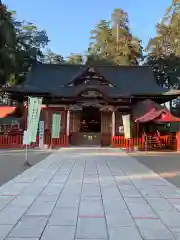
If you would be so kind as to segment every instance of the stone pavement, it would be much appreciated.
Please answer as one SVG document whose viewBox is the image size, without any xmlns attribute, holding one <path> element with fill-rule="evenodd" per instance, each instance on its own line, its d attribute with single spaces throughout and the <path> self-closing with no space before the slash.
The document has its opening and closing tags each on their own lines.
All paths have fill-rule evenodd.
<svg viewBox="0 0 180 240">
<path fill-rule="evenodd" d="M 93 148 L 71 148 L 69 149 L 62 149 L 53 154 L 4 185 L 0 189 L 0 240 L 59 240 L 96 240 L 100 239 L 109 240 L 143 240 L 165 240 L 180 239 L 180 190 L 125 153 L 117 149 Z"/>
</svg>

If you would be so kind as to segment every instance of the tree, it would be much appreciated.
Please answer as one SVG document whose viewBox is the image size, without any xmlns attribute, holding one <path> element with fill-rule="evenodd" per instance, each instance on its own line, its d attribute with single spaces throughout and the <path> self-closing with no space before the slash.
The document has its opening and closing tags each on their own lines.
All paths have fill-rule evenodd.
<svg viewBox="0 0 180 240">
<path fill-rule="evenodd" d="M 44 55 L 42 49 L 46 47 L 49 41 L 48 37 L 44 29 L 39 31 L 36 26 L 32 23 L 24 21 L 22 22 L 15 22 L 16 31 L 17 35 L 16 59 L 16 63 L 17 63 L 14 70 L 16 83 L 19 83 L 23 81 L 26 74 L 33 63 L 40 61 L 44 58 Z"/>
<path fill-rule="evenodd" d="M 49 41 L 46 32 L 43 30 L 39 31 L 36 26 L 32 23 L 24 21 L 22 22 L 16 21 L 14 18 L 14 26 L 16 33 L 16 45 L 14 53 L 15 63 L 10 69 L 11 73 L 8 79 L 7 80 L 8 83 L 13 84 L 18 84 L 23 82 L 27 73 L 32 65 L 32 64 L 42 60 L 44 56 L 42 49 L 47 45 Z"/>
<path fill-rule="evenodd" d="M 83 63 L 83 56 L 80 54 L 71 54 L 68 58 L 67 63 L 69 64 L 73 64 L 82 65 Z"/>
<path fill-rule="evenodd" d="M 89 65 L 95 65 L 93 64 L 98 65 L 112 65 L 114 64 L 113 61 L 112 61 L 109 59 L 105 57 L 104 57 L 100 54 L 92 53 L 88 53 L 86 56 L 86 64 Z"/>
<path fill-rule="evenodd" d="M 175 54 L 170 54 L 172 55 L 158 57 L 154 56 L 148 55 L 146 59 L 145 64 L 151 66 L 153 70 L 158 83 L 161 86 L 171 88 L 179 88 L 179 84 L 180 68 L 180 61 L 179 57 L 174 55 Z"/>
<path fill-rule="evenodd" d="M 170 30 L 168 34 L 170 35 L 167 37 L 171 39 L 171 48 L 174 54 L 178 56 L 180 56 L 180 0 L 173 0 L 172 3 L 168 9 L 167 9 L 163 19 L 163 23 L 167 25 L 168 25 Z"/>
<path fill-rule="evenodd" d="M 153 69 L 155 73 L 158 83 L 163 86 L 179 88 L 180 86 L 180 28 L 180 0 L 174 0 L 171 5 L 167 10 L 161 22 L 156 25 L 156 36 L 150 40 L 147 46 L 146 50 L 148 53 L 146 60 L 146 64 L 149 64 Z"/>
<path fill-rule="evenodd" d="M 36 26 L 32 23 L 26 22 L 27 21 L 20 22 L 16 20 L 15 12 L 8 11 L 7 7 L 0 2 L 0 63 L 0 85 L 7 83 L 14 84 L 20 83 L 23 81 L 26 74 L 33 63 L 34 62 L 41 61 L 44 57 L 42 49 L 47 45 L 49 41 L 46 32 L 43 30 L 39 31 Z"/>
<path fill-rule="evenodd" d="M 51 49 L 47 49 L 47 51 L 45 52 L 43 57 L 41 61 L 44 63 L 55 64 L 61 64 L 65 63 L 64 59 L 62 55 L 59 55 L 51 51 Z"/>
<path fill-rule="evenodd" d="M 95 26 L 95 29 L 91 31 L 91 35 L 90 40 L 91 40 L 89 48 L 89 55 L 96 56 L 104 62 L 110 63 L 118 65 L 137 65 L 140 58 L 142 58 L 142 48 L 140 40 L 133 36 L 130 30 L 129 26 L 128 15 L 121 9 L 115 9 L 113 13 L 110 21 L 101 20 L 99 24 Z"/>
<path fill-rule="evenodd" d="M 156 26 L 156 36 L 152 39 L 150 39 L 146 49 L 148 53 L 145 63 L 151 66 L 155 74 L 156 78 L 158 82 L 161 86 L 165 86 L 169 88 L 173 88 L 180 89 L 180 0 L 173 0 L 171 5 L 166 11 L 161 21 Z M 174 101 L 176 108 L 180 103 L 179 98 Z M 171 103 L 171 111 L 172 109 L 172 101 Z"/>
</svg>

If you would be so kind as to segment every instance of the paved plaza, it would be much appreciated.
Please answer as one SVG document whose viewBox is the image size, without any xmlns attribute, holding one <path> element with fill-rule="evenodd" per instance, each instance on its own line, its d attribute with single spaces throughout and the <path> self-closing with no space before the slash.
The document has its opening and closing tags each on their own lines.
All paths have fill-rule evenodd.
<svg viewBox="0 0 180 240">
<path fill-rule="evenodd" d="M 59 150 L 12 180 L 8 182 L 0 188 L 0 240 L 59 240 L 104 240 L 143 240 L 165 240 L 180 239 L 180 190 L 145 166 L 138 162 L 136 159 L 117 149 L 93 148 L 68 148 Z"/>
</svg>

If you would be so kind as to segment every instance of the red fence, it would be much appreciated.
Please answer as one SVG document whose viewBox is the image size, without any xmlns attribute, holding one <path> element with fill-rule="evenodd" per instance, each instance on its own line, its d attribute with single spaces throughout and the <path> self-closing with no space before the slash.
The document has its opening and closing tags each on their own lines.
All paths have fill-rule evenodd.
<svg viewBox="0 0 180 240">
<path fill-rule="evenodd" d="M 20 135 L 12 136 L 4 135 L 0 135 L 0 148 L 22 148 L 23 146 L 23 137 Z"/>
<path fill-rule="evenodd" d="M 69 143 L 69 138 L 68 136 L 63 134 L 63 135 L 60 136 L 60 138 L 57 138 L 51 139 L 51 136 L 49 135 L 45 135 L 44 140 L 44 144 L 52 147 L 56 147 L 67 146 Z"/>
<path fill-rule="evenodd" d="M 1 149 L 6 148 L 17 148 L 15 149 L 23 148 L 23 136 L 21 135 L 9 136 L 11 135 L 0 135 L 0 147 Z M 67 146 L 69 141 L 68 139 L 69 139 L 67 135 L 61 135 L 60 138 L 55 139 L 51 139 L 51 138 L 47 133 L 44 137 L 44 145 L 47 145 L 48 147 L 57 148 L 55 147 Z M 36 143 L 31 144 L 30 148 L 31 147 L 38 147 L 39 143 L 38 136 L 37 139 Z"/>
<path fill-rule="evenodd" d="M 112 139 L 112 147 L 124 148 L 129 150 L 133 149 L 144 150 L 150 151 L 159 149 L 160 150 L 166 149 L 171 150 L 177 150 L 177 141 L 178 139 L 174 133 L 174 135 L 169 135 L 157 137 L 149 136 L 148 135 L 146 139 L 142 138 L 137 138 L 125 139 L 124 136 L 114 136 Z M 11 135 L 0 135 L 0 147 L 1 149 L 6 148 L 23 148 L 23 136 L 21 135 L 9 136 Z M 63 134 L 59 138 L 55 139 L 51 139 L 51 137 L 49 134 L 45 134 L 44 139 L 44 144 L 50 147 L 54 148 L 59 147 L 68 146 L 69 142 L 69 138 L 67 135 Z M 38 147 L 39 142 L 37 137 L 37 142 L 31 145 L 32 149 L 34 147 Z M 108 143 L 109 136 L 107 136 L 107 141 Z"/>
<path fill-rule="evenodd" d="M 127 148 L 127 149 L 132 148 L 134 148 L 136 145 L 138 148 L 142 148 L 142 150 L 145 146 L 144 142 L 142 138 L 137 138 L 125 139 L 124 136 L 114 136 L 112 139 L 112 147 Z"/>
<path fill-rule="evenodd" d="M 139 150 L 147 150 L 147 151 L 168 149 L 169 150 L 177 150 L 177 140 L 175 135 L 164 135 L 166 136 L 161 136 L 157 137 L 153 136 L 147 136 L 147 138 L 146 139 L 142 137 L 143 138 L 137 138 L 125 139 L 124 136 L 114 136 L 112 139 L 112 147 L 116 147 L 123 148 L 131 150 L 135 149 L 135 148 Z"/>
</svg>

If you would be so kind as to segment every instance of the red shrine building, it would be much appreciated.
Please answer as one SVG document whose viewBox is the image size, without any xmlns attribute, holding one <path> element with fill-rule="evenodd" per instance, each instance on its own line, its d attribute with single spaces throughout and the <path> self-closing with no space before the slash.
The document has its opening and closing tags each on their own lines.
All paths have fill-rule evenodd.
<svg viewBox="0 0 180 240">
<path fill-rule="evenodd" d="M 27 102 L 28 96 L 35 96 L 43 97 L 43 104 L 40 119 L 44 121 L 45 127 L 45 135 L 47 138 L 51 136 L 52 124 L 52 117 L 53 113 L 60 113 L 61 117 L 60 138 L 55 140 L 60 145 L 88 145 L 111 146 L 114 139 L 124 135 L 123 130 L 124 126 L 123 119 L 124 114 L 130 116 L 131 138 L 140 136 L 144 128 L 149 124 L 153 126 L 161 122 L 162 123 L 164 118 L 166 122 L 179 122 L 179 119 L 172 116 L 162 104 L 177 98 L 180 94 L 179 90 L 171 90 L 160 87 L 157 83 L 152 70 L 147 66 L 100 66 L 70 65 L 37 64 L 32 67 L 25 80 L 21 85 L 1 88 L 1 91 L 8 93 L 12 99 L 15 99 L 21 109 L 20 124 L 23 131 L 26 127 L 27 117 Z"/>
</svg>

